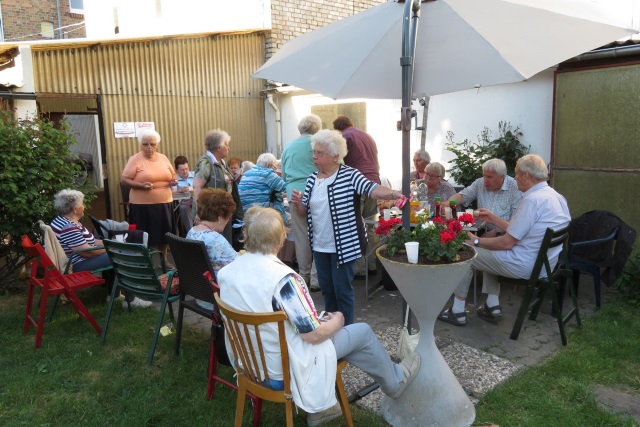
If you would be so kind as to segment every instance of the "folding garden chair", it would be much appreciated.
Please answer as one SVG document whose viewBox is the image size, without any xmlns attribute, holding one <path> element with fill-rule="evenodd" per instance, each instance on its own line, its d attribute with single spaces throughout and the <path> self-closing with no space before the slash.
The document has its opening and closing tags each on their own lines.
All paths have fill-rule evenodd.
<svg viewBox="0 0 640 427">
<path fill-rule="evenodd" d="M 98 285 L 103 285 L 106 280 L 96 277 L 89 271 L 74 273 L 62 274 L 54 264 L 39 243 L 34 244 L 25 234 L 22 238 L 22 246 L 30 257 L 33 257 L 27 298 L 27 305 L 23 330 L 26 334 L 32 325 L 36 328 L 35 348 L 38 349 L 41 345 L 46 315 L 46 306 L 50 296 L 64 295 L 72 306 L 80 316 L 88 321 L 100 335 L 102 330 L 75 292 L 79 290 Z M 40 288 L 41 292 L 39 310 L 36 318 L 32 313 L 35 288 Z M 39 268 L 45 272 L 43 276 L 38 275 Z"/>
</svg>

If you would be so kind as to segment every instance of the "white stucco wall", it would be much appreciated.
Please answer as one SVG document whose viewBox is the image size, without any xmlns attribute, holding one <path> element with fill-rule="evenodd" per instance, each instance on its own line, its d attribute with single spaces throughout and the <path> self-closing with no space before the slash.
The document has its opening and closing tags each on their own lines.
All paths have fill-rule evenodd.
<svg viewBox="0 0 640 427">
<path fill-rule="evenodd" d="M 525 82 L 470 90 L 432 97 L 430 101 L 426 142 L 425 147 L 434 161 L 445 163 L 454 156 L 445 149 L 447 130 L 455 133 L 455 141 L 461 141 L 465 138 L 475 141 L 482 130 L 487 125 L 497 137 L 497 126 L 500 121 L 510 122 L 514 128 L 519 126 L 523 132 L 522 143 L 531 146 L 531 152 L 541 155 L 545 160 L 550 161 L 551 148 L 553 85 L 553 70 L 548 70 Z M 400 119 L 401 100 L 372 100 L 354 99 L 337 101 L 314 94 L 297 95 L 293 93 L 273 96 L 281 111 L 283 145 L 298 136 L 297 124 L 303 116 L 311 113 L 311 107 L 315 105 L 367 101 L 367 130 L 377 142 L 382 176 L 388 177 L 398 189 L 402 178 L 401 163 L 401 132 L 396 130 L 396 122 Z M 266 115 L 268 147 L 275 153 L 275 120 L 272 108 L 268 104 L 265 108 Z M 421 131 L 411 131 L 411 153 L 420 148 Z M 418 113 L 418 125 L 421 125 L 423 110 L 417 102 L 413 104 Z"/>
<path fill-rule="evenodd" d="M 134 37 L 156 35 L 185 34 L 252 29 L 271 29 L 271 0 L 134 0 L 102 0 L 84 2 L 87 38 L 113 37 L 116 25 L 119 30 L 119 37 Z"/>
</svg>

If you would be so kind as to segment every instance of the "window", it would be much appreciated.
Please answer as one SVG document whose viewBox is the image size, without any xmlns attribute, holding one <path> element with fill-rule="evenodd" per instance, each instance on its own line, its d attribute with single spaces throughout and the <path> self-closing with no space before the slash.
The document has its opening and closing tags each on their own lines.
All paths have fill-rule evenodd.
<svg viewBox="0 0 640 427">
<path fill-rule="evenodd" d="M 42 37 L 47 38 L 54 38 L 54 27 L 52 22 L 46 21 L 42 21 L 41 24 L 41 33 Z"/>
<path fill-rule="evenodd" d="M 70 12 L 73 13 L 80 14 L 84 14 L 83 1 L 84 0 L 69 0 L 70 8 Z"/>
</svg>

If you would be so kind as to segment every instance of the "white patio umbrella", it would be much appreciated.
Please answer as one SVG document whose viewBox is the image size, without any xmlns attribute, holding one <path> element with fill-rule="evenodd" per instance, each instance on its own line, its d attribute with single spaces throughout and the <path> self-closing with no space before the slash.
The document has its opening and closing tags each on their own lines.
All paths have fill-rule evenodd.
<svg viewBox="0 0 640 427">
<path fill-rule="evenodd" d="M 515 82 L 527 79 L 539 72 L 563 61 L 637 32 L 611 19 L 608 12 L 615 0 L 436 0 L 422 3 L 415 47 L 414 78 L 411 98 L 447 93 L 476 87 Z M 303 88 L 334 99 L 357 98 L 400 99 L 402 82 L 400 60 L 404 4 L 392 1 L 374 7 L 289 41 L 253 75 Z"/>
<path fill-rule="evenodd" d="M 638 32 L 613 20 L 609 13 L 615 0 L 427 0 L 409 0 L 405 5 L 401 0 L 384 3 L 289 41 L 252 76 L 294 85 L 333 98 L 366 98 L 401 99 L 403 194 L 409 194 L 411 99 L 483 86 L 510 83 L 524 80 L 558 63 L 616 40 Z M 403 210 L 403 225 L 409 227 L 408 209 Z M 418 23 L 422 14 L 423 21 L 418 32 Z"/>
</svg>

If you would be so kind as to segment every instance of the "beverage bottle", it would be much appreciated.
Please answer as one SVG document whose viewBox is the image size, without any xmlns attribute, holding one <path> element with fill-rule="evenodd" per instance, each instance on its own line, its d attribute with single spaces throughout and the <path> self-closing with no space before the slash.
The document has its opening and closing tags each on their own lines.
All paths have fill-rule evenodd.
<svg viewBox="0 0 640 427">
<path fill-rule="evenodd" d="M 442 216 L 441 215 L 441 198 L 439 197 L 435 197 L 434 200 L 435 209 L 434 214 L 434 218 Z"/>
<path fill-rule="evenodd" d="M 451 210 L 451 214 L 453 219 L 456 219 L 457 217 L 457 202 L 454 200 L 450 200 L 449 203 Z"/>
<path fill-rule="evenodd" d="M 420 202 L 418 198 L 418 194 L 417 191 L 414 191 L 410 200 L 410 222 L 415 223 L 419 222 L 418 221 L 416 214 L 421 208 L 420 207 Z"/>
<path fill-rule="evenodd" d="M 418 199 L 421 201 L 426 201 L 428 198 L 428 189 L 426 185 L 424 180 L 421 180 L 419 184 L 418 185 Z"/>
</svg>

